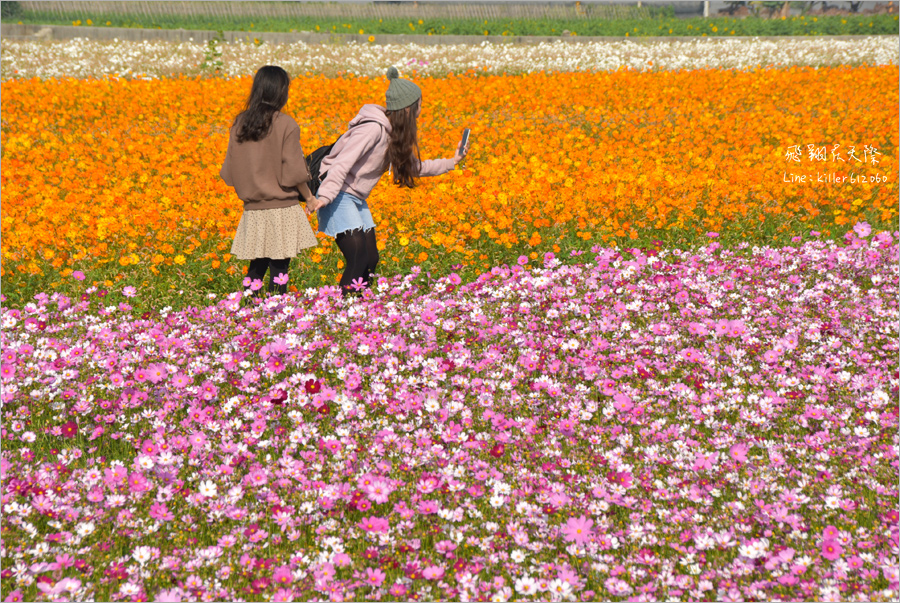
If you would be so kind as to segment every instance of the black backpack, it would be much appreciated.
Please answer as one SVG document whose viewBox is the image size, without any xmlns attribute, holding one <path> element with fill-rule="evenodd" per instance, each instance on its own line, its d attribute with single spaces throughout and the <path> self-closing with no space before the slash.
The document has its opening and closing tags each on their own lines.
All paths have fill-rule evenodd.
<svg viewBox="0 0 900 603">
<path fill-rule="evenodd" d="M 317 148 L 308 155 L 305 158 L 311 179 L 307 184 L 313 196 L 317 196 L 317 192 L 320 185 L 327 173 L 320 175 L 321 162 L 331 151 L 340 138 L 340 136 L 334 143 Z M 359 122 L 356 126 L 366 123 L 379 123 L 373 120 Z"/>
</svg>

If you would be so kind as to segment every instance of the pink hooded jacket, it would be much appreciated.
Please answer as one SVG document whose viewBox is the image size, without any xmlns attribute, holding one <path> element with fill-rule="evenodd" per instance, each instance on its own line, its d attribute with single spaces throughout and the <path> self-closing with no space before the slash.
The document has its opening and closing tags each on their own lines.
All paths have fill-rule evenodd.
<svg viewBox="0 0 900 603">
<path fill-rule="evenodd" d="M 382 106 L 367 103 L 349 123 L 350 128 L 337 142 L 329 154 L 321 161 L 320 172 L 326 176 L 319 186 L 317 197 L 327 205 L 332 202 L 339 192 L 346 192 L 360 199 L 366 199 L 387 168 L 384 164 L 388 145 L 391 126 Z M 424 177 L 444 174 L 454 169 L 455 165 L 453 159 L 423 160 L 420 165 L 420 175 Z M 377 122 L 357 125 L 364 121 Z"/>
</svg>

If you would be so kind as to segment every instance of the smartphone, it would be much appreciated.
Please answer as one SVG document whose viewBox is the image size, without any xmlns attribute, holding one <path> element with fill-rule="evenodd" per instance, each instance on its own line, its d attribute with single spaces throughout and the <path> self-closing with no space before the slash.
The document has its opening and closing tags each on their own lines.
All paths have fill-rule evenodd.
<svg viewBox="0 0 900 603">
<path fill-rule="evenodd" d="M 466 155 L 466 147 L 468 143 L 469 139 L 470 129 L 465 127 L 462 138 L 458 151 L 462 155 Z"/>
</svg>

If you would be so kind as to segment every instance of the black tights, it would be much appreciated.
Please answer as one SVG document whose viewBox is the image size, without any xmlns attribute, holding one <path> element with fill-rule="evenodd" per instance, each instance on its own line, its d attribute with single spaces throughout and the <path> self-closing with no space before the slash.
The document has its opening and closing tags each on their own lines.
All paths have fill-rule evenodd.
<svg viewBox="0 0 900 603">
<path fill-rule="evenodd" d="M 371 286 L 371 280 L 380 258 L 376 243 L 375 228 L 365 231 L 358 229 L 343 232 L 337 235 L 336 242 L 345 259 L 345 266 L 340 285 L 344 296 L 352 295 L 356 291 L 353 287 L 353 283 L 359 279 L 367 286 Z"/>
<path fill-rule="evenodd" d="M 247 276 L 252 280 L 258 279 L 263 282 L 268 269 L 270 276 L 268 292 L 274 292 L 277 286 L 279 294 L 285 294 L 287 290 L 287 285 L 278 285 L 272 280 L 280 274 L 287 275 L 290 263 L 290 258 L 279 259 L 261 258 L 250 260 Z"/>
</svg>

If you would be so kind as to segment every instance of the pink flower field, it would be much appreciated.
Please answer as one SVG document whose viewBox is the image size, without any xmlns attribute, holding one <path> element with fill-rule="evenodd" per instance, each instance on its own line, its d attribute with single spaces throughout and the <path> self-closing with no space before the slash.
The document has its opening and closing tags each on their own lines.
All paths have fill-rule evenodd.
<svg viewBox="0 0 900 603">
<path fill-rule="evenodd" d="M 128 306 L 142 291 L 85 289 L 80 298 L 41 294 L 22 309 L 2 308 L 2 589 L 5 600 L 439 600 L 833 600 L 894 600 L 898 595 L 898 233 L 873 233 L 862 223 L 842 241 L 796 240 L 796 247 L 723 249 L 716 241 L 694 250 L 599 248 L 496 268 L 470 283 L 416 272 L 382 281 L 361 299 L 344 301 L 335 287 L 270 298 L 247 307 L 236 293 L 202 308 L 162 309 L 135 317 Z"/>
</svg>

